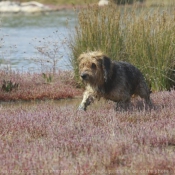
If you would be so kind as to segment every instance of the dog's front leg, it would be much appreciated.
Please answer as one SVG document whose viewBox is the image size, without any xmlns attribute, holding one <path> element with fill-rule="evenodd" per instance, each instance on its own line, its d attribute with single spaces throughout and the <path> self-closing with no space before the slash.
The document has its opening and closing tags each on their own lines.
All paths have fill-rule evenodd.
<svg viewBox="0 0 175 175">
<path fill-rule="evenodd" d="M 93 102 L 95 98 L 92 92 L 86 91 L 85 90 L 83 97 L 83 99 L 81 103 L 78 108 L 78 110 L 82 110 L 86 111 L 87 106 L 88 106 Z"/>
</svg>

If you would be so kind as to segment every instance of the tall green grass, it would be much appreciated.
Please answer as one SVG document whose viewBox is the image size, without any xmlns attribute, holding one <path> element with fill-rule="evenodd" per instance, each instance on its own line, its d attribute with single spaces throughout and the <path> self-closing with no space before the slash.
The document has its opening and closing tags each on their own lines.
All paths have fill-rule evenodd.
<svg viewBox="0 0 175 175">
<path fill-rule="evenodd" d="M 147 80 L 151 85 L 153 90 L 161 90 L 170 89 L 174 85 L 175 79 L 174 81 L 175 55 L 175 51 L 174 47 L 175 41 L 175 14 L 168 11 L 163 11 L 158 8 L 152 9 L 142 8 L 134 6 L 118 7 L 114 5 L 111 5 L 101 8 L 97 6 L 90 6 L 86 9 L 80 10 L 78 16 L 78 23 L 72 36 L 70 42 L 70 46 L 72 53 L 71 63 L 74 69 L 76 79 L 79 80 L 78 75 L 78 67 L 77 58 L 82 52 L 94 50 L 100 50 L 107 54 L 111 59 L 129 61 L 140 69 L 143 73 Z"/>
<path fill-rule="evenodd" d="M 146 5 L 151 6 L 168 6 L 175 5 L 175 1 L 173 0 L 145 0 Z"/>
</svg>

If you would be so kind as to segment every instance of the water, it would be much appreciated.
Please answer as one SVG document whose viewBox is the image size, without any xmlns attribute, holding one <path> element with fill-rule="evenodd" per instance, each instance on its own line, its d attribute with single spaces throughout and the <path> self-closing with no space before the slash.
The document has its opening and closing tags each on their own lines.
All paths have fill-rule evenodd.
<svg viewBox="0 0 175 175">
<path fill-rule="evenodd" d="M 56 66 L 60 69 L 70 69 L 69 58 L 69 52 L 70 52 L 69 48 L 65 48 L 66 45 L 61 43 L 66 39 L 64 38 L 69 38 L 69 35 L 74 28 L 77 19 L 74 11 L 68 10 L 66 11 L 62 11 L 50 13 L 40 14 L 9 14 L 4 15 L 0 14 L 1 23 L 0 26 L 0 39 L 1 37 L 0 46 L 0 59 L 1 67 L 9 65 L 13 69 L 21 71 L 32 71 L 36 72 L 41 70 L 42 65 L 40 63 L 36 63 L 33 59 L 37 58 L 44 58 L 44 56 L 37 51 L 35 47 L 41 47 L 46 46 L 46 50 L 49 46 L 53 51 L 55 43 L 59 49 L 53 54 L 56 54 L 56 58 L 62 57 Z"/>
</svg>

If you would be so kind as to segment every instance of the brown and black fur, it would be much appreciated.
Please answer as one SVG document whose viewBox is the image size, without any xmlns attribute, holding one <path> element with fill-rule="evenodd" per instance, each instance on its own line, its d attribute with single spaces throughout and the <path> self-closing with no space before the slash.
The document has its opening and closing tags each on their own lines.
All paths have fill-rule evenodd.
<svg viewBox="0 0 175 175">
<path fill-rule="evenodd" d="M 129 63 L 120 61 L 117 62 L 112 60 L 99 51 L 92 52 L 82 53 L 78 59 L 79 63 L 79 68 L 80 76 L 82 80 L 86 85 L 86 89 L 83 96 L 83 99 L 78 109 L 86 110 L 87 106 L 91 104 L 94 100 L 96 98 L 100 99 L 102 97 L 109 100 L 116 102 L 116 108 L 120 107 L 124 109 L 128 107 L 132 95 L 139 95 L 140 97 L 145 99 L 146 104 L 151 105 L 150 95 L 150 91 L 142 74 L 137 68 Z"/>
</svg>

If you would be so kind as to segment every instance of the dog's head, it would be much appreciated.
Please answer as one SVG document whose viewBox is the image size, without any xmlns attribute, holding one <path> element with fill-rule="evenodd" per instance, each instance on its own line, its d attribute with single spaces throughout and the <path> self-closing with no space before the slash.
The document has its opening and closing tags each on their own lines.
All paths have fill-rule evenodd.
<svg viewBox="0 0 175 175">
<path fill-rule="evenodd" d="M 78 59 L 79 65 L 79 70 L 80 76 L 83 81 L 84 82 L 93 85 L 97 85 L 101 86 L 106 82 L 109 80 L 111 72 L 111 60 L 101 52 L 99 51 L 95 51 L 93 52 L 89 52 L 81 54 Z"/>
</svg>

